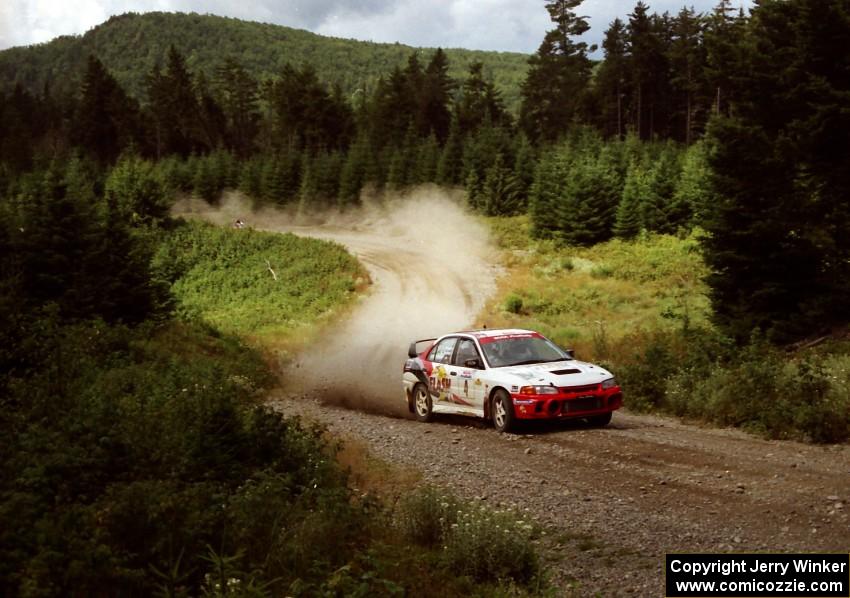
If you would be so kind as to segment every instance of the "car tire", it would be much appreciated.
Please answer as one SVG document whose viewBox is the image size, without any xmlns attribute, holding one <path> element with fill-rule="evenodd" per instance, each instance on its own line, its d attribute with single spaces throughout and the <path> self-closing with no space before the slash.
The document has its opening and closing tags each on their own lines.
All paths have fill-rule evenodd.
<svg viewBox="0 0 850 598">
<path fill-rule="evenodd" d="M 417 420 L 423 422 L 430 422 L 433 418 L 432 401 L 429 390 L 423 383 L 417 383 L 414 387 L 412 392 L 413 396 L 413 407 L 414 414 Z"/>
<path fill-rule="evenodd" d="M 506 391 L 499 389 L 493 395 L 491 410 L 491 416 L 494 427 L 498 432 L 503 433 L 509 432 L 515 427 L 515 419 L 512 400 Z"/>
<path fill-rule="evenodd" d="M 594 427 L 605 427 L 611 422 L 612 418 L 613 412 L 609 412 L 604 414 L 590 417 L 586 419 L 590 425 Z"/>
</svg>

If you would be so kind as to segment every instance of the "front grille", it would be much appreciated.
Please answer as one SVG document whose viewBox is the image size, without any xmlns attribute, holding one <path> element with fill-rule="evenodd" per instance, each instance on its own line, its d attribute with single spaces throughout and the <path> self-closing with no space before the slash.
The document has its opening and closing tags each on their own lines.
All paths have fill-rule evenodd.
<svg viewBox="0 0 850 598">
<path fill-rule="evenodd" d="M 602 399 L 599 397 L 581 397 L 577 399 L 564 401 L 563 412 L 568 413 L 596 410 L 602 408 Z"/>
<path fill-rule="evenodd" d="M 599 389 L 599 384 L 594 384 L 590 385 L 578 386 L 567 387 L 563 387 L 559 389 L 561 393 L 581 393 L 594 392 Z"/>
</svg>

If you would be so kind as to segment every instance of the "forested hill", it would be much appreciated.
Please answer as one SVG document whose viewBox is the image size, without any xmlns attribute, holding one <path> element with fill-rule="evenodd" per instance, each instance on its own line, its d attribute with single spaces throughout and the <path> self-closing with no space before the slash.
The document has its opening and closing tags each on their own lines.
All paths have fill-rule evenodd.
<svg viewBox="0 0 850 598">
<path fill-rule="evenodd" d="M 59 93 L 78 90 L 88 55 L 93 52 L 131 95 L 143 100 L 145 74 L 157 63 L 164 64 L 168 50 L 172 44 L 184 55 L 191 70 L 211 76 L 226 58 L 233 58 L 259 79 L 276 75 L 287 62 L 296 66 L 308 63 L 316 69 L 321 80 L 340 84 L 347 96 L 359 89 L 372 89 L 379 76 L 389 74 L 395 66 L 403 66 L 415 48 L 399 44 L 376 43 L 320 36 L 304 30 L 210 15 L 157 12 L 144 14 L 130 13 L 113 17 L 81 36 L 63 36 L 45 44 L 10 49 L 0 52 L 0 90 L 8 89 L 18 81 L 32 92 L 41 92 L 46 84 Z M 514 111 L 519 103 L 519 88 L 527 70 L 527 56 L 523 54 L 450 49 L 445 51 L 449 59 L 451 76 L 458 78 L 466 74 L 471 63 L 480 61 L 502 94 L 508 108 Z M 434 49 L 423 49 L 421 58 L 426 63 Z"/>
</svg>

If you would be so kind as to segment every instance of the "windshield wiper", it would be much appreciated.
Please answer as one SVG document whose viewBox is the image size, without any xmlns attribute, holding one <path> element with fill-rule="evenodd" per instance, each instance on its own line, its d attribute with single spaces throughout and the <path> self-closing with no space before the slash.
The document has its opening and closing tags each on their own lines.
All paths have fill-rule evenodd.
<svg viewBox="0 0 850 598">
<path fill-rule="evenodd" d="M 523 361 L 511 364 L 511 366 L 527 365 L 534 364 L 545 363 L 545 361 L 537 359 L 535 359 L 531 360 Z"/>
</svg>

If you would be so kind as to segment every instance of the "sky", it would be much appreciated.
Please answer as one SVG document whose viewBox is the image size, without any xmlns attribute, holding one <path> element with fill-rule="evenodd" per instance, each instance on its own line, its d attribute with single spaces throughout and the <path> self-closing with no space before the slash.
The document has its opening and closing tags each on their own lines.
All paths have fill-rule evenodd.
<svg viewBox="0 0 850 598">
<path fill-rule="evenodd" d="M 546 30 L 552 28 L 543 0 L 209 0 L 203 2 L 196 0 L 0 0 L 0 49 L 45 42 L 61 35 L 81 34 L 112 16 L 123 13 L 159 11 L 208 13 L 305 29 L 324 35 L 380 42 L 398 42 L 413 46 L 475 49 L 532 53 L 536 50 Z M 578 10 L 579 14 L 589 17 L 591 28 L 587 41 L 599 44 L 606 27 L 616 17 L 626 18 L 637 0 L 585 0 Z M 686 4 L 701 12 L 709 12 L 718 0 L 645 0 L 653 12 L 677 12 Z M 752 0 L 732 0 L 735 6 L 749 7 Z"/>
</svg>

